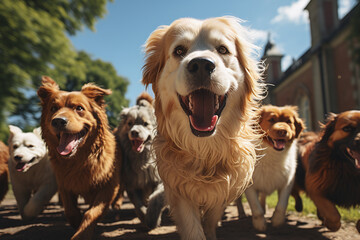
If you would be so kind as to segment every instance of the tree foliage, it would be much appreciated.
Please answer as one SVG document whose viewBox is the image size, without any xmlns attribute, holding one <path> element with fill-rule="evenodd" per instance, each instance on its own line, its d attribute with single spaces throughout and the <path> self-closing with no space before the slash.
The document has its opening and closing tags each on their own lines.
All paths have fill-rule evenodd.
<svg viewBox="0 0 360 240">
<path fill-rule="evenodd" d="M 40 83 L 41 75 L 47 75 L 57 80 L 60 86 L 71 85 L 71 78 L 83 81 L 108 81 L 110 85 L 121 88 L 121 95 L 126 91 L 127 81 L 117 76 L 113 68 L 114 77 L 109 73 L 101 73 L 99 69 L 92 72 L 85 68 L 89 65 L 98 63 L 108 67 L 103 70 L 111 69 L 110 64 L 97 60 L 93 62 L 84 52 L 77 54 L 66 34 L 72 35 L 85 26 L 93 30 L 97 19 L 102 17 L 106 12 L 106 0 L 54 0 L 50 1 L 38 0 L 1 0 L 0 9 L 0 133 L 0 139 L 6 140 L 8 130 L 6 121 L 9 117 L 17 115 L 27 123 L 21 127 L 34 124 L 38 113 L 37 98 L 35 92 Z M 101 78 L 111 76 L 111 81 Z M 122 95 L 121 103 L 127 103 Z M 114 83 L 116 77 L 120 83 Z M 115 95 L 120 94 L 114 89 Z M 35 119 L 31 122 L 27 119 Z M 96 69 L 95 66 L 89 69 Z M 85 62 L 81 61 L 82 57 Z"/>
</svg>

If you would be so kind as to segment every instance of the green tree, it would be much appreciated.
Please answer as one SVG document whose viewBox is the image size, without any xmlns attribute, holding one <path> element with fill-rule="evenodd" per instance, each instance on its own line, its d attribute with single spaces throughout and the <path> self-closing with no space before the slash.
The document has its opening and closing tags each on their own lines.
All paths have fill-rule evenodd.
<svg viewBox="0 0 360 240">
<path fill-rule="evenodd" d="M 129 84 L 128 80 L 120 76 L 118 76 L 116 71 L 112 64 L 103 61 L 99 59 L 93 60 L 85 51 L 80 51 L 76 59 L 77 61 L 77 66 L 84 69 L 85 77 L 79 77 L 79 75 L 67 75 L 65 84 L 64 89 L 68 91 L 76 90 L 80 90 L 83 84 L 91 82 L 96 84 L 101 87 L 112 90 L 112 94 L 106 97 L 107 107 L 108 110 L 107 113 L 110 125 L 113 127 L 117 126 L 118 122 L 117 117 L 123 107 L 128 106 L 129 102 L 125 97 L 125 92 L 126 94 L 128 84 Z"/>
<path fill-rule="evenodd" d="M 39 84 L 41 75 L 50 75 L 60 83 L 65 83 L 67 74 L 81 78 L 84 77 L 84 73 L 76 67 L 76 60 L 77 54 L 68 38 L 65 34 L 74 34 L 84 26 L 94 30 L 94 25 L 97 19 L 102 17 L 106 12 L 106 0 L 53 0 L 49 1 L 39 0 L 1 0 L 0 9 L 0 139 L 6 139 L 8 130 L 6 124 L 6 119 L 10 116 L 17 112 L 27 115 L 24 113 L 33 111 L 28 104 L 34 102 L 34 96 L 27 96 L 31 89 L 35 89 Z"/>
</svg>

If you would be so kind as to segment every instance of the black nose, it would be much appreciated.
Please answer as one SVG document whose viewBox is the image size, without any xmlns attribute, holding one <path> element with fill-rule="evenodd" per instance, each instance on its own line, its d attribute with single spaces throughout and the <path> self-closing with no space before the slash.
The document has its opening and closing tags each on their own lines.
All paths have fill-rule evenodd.
<svg viewBox="0 0 360 240">
<path fill-rule="evenodd" d="M 134 138 L 138 137 L 138 135 L 139 135 L 137 131 L 133 130 L 131 132 L 131 136 Z"/>
<path fill-rule="evenodd" d="M 57 118 L 53 119 L 51 123 L 53 127 L 59 130 L 64 129 L 62 128 L 66 127 L 67 123 L 68 123 L 68 119 L 66 118 L 60 117 L 62 118 Z"/>
<path fill-rule="evenodd" d="M 22 160 L 22 156 L 15 155 L 17 156 L 14 156 L 15 161 L 20 162 Z"/>
<path fill-rule="evenodd" d="M 285 137 L 287 133 L 287 131 L 285 130 L 278 130 L 277 133 L 279 137 Z"/>
<path fill-rule="evenodd" d="M 188 63 L 187 68 L 188 72 L 199 77 L 207 77 L 213 72 L 215 68 L 215 64 L 213 60 L 206 58 L 194 58 Z"/>
</svg>

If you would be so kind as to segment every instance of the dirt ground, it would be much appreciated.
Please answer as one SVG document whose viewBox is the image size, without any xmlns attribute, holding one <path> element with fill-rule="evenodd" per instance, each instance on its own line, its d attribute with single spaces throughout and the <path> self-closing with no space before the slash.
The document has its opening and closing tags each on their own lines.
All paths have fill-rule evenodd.
<svg viewBox="0 0 360 240">
<path fill-rule="evenodd" d="M 314 217 L 302 217 L 295 213 L 288 213 L 286 224 L 280 228 L 273 228 L 269 222 L 273 209 L 268 209 L 266 215 L 268 222 L 268 230 L 264 233 L 258 233 L 252 228 L 251 217 L 238 219 L 236 206 L 229 206 L 222 221 L 221 225 L 217 230 L 217 235 L 219 240 L 235 240 L 270 239 L 283 240 L 314 239 L 318 240 L 325 239 L 337 239 L 341 240 L 360 239 L 360 234 L 356 231 L 354 223 L 343 223 L 341 229 L 337 232 L 330 232 L 325 228 L 321 226 L 321 222 Z M 12 195 L 8 194 L 5 199 L 0 205 L 0 239 L 4 240 L 11 239 L 31 240 L 50 239 L 55 240 L 70 239 L 74 231 L 66 221 L 63 212 L 63 208 L 57 204 L 57 197 L 55 197 L 38 218 L 32 221 L 26 222 L 22 221 L 17 210 L 16 203 Z M 133 205 L 126 200 L 121 210 L 110 210 L 99 224 L 96 230 L 96 239 L 118 239 L 125 240 L 130 239 L 145 240 L 149 239 L 163 240 L 167 239 L 176 240 L 180 239 L 175 226 L 166 214 L 163 215 L 163 219 L 162 226 L 149 232 L 143 227 L 133 211 Z M 245 211 L 250 216 L 250 210 L 247 204 L 245 204 Z M 86 204 L 81 206 L 85 208 Z"/>
</svg>

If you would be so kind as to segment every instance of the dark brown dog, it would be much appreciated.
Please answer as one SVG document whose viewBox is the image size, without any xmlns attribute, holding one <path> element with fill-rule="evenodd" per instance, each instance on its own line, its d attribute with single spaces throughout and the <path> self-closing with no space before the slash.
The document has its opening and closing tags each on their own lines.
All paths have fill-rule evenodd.
<svg viewBox="0 0 360 240">
<path fill-rule="evenodd" d="M 119 165 L 115 159 L 115 139 L 109 128 L 105 108 L 104 96 L 111 94 L 110 90 L 102 89 L 92 84 L 87 84 L 83 86 L 80 92 L 68 92 L 59 90 L 59 86 L 49 77 L 43 77 L 42 84 L 38 90 L 42 106 L 41 125 L 43 138 L 48 146 L 52 164 L 57 179 L 59 190 L 65 210 L 65 214 L 71 226 L 77 230 L 72 239 L 91 239 L 97 222 L 112 201 L 119 187 Z M 89 205 L 89 209 L 82 216 L 77 205 L 77 196 L 82 196 Z"/>
<path fill-rule="evenodd" d="M 360 205 L 360 111 L 347 111 L 337 115 L 332 114 L 329 118 L 321 133 L 317 137 L 313 133 L 309 133 L 303 136 L 299 148 L 299 164 L 297 173 L 296 184 L 293 194 L 297 200 L 296 205 L 297 210 L 302 210 L 302 205 L 298 193 L 299 189 L 305 189 L 310 198 L 314 201 L 318 211 L 318 215 L 328 229 L 332 231 L 336 231 L 341 227 L 340 219 L 340 215 L 335 205 L 347 208 Z M 360 221 L 357 221 L 357 228 L 360 233 Z"/>
<path fill-rule="evenodd" d="M 0 140 L 0 202 L 3 200 L 8 190 L 8 181 L 9 175 L 8 168 L 9 150 L 7 146 L 2 142 Z"/>
</svg>

